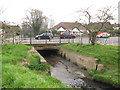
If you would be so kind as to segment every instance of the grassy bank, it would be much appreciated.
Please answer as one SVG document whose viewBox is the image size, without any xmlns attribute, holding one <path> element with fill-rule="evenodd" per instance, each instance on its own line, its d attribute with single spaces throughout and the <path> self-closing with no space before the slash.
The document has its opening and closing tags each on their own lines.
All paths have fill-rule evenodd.
<svg viewBox="0 0 120 90">
<path fill-rule="evenodd" d="M 70 44 L 62 45 L 63 48 L 76 52 L 83 55 L 93 57 L 98 59 L 96 63 L 100 63 L 104 65 L 106 67 L 101 71 L 91 70 L 90 69 L 89 74 L 93 76 L 93 80 L 94 79 L 105 82 L 112 84 L 114 86 L 119 86 L 120 84 L 119 80 L 120 78 L 119 79 L 120 74 L 117 72 L 119 72 L 118 68 L 119 58 L 118 53 L 119 55 L 118 46 L 107 45 L 103 45 L 97 44 L 94 46 L 93 46 L 89 44 L 85 44 L 81 45 L 78 43 L 72 43 L 74 44 Z"/>
<path fill-rule="evenodd" d="M 25 45 L 21 45 L 5 44 L 3 45 L 2 46 L 2 88 L 67 88 L 67 86 L 61 83 L 61 81 L 55 78 L 51 77 L 47 71 L 51 68 L 50 67 L 49 65 L 41 64 L 40 61 L 40 57 L 37 55 L 30 55 L 28 52 L 28 50 L 30 50 L 33 48 Z"/>
</svg>

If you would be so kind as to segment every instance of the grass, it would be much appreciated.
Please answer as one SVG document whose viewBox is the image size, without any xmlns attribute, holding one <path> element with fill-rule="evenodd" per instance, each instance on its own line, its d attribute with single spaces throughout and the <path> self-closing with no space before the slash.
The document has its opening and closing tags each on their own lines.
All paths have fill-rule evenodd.
<svg viewBox="0 0 120 90">
<path fill-rule="evenodd" d="M 95 63 L 100 63 L 104 65 L 106 67 L 101 71 L 99 72 L 95 70 L 91 70 L 90 69 L 89 74 L 93 76 L 93 80 L 94 79 L 100 80 L 105 82 L 109 82 L 113 85 L 115 86 L 119 86 L 120 84 L 119 80 L 120 78 L 119 79 L 120 74 L 118 73 L 119 71 L 118 67 L 119 63 L 119 55 L 118 46 L 106 45 L 96 44 L 93 46 L 90 44 L 85 44 L 81 45 L 78 43 L 71 43 L 73 44 L 68 44 L 62 45 L 63 48 L 76 52 L 83 55 L 93 57 L 98 59 L 99 60 Z"/>
<path fill-rule="evenodd" d="M 68 87 L 64 85 L 61 83 L 62 82 L 54 78 L 49 75 L 41 74 L 41 73 L 34 70 L 34 71 L 31 70 L 27 68 L 22 67 L 19 65 L 14 66 L 16 65 L 6 64 L 4 65 L 3 66 L 3 73 L 2 77 L 3 75 L 2 86 L 4 88 L 64 88 Z"/>
<path fill-rule="evenodd" d="M 40 59 L 41 58 L 37 55 L 30 55 L 28 52 L 28 50 L 30 50 L 33 48 L 28 46 L 20 44 L 20 45 L 7 44 L 3 44 L 2 47 L 2 88 L 67 88 L 69 87 L 65 85 L 59 80 L 50 76 L 47 72 L 48 69 L 50 69 L 50 66 L 45 64 L 41 64 Z M 24 67 L 19 63 L 23 62 L 24 59 L 28 60 L 26 64 L 26 67 Z"/>
</svg>

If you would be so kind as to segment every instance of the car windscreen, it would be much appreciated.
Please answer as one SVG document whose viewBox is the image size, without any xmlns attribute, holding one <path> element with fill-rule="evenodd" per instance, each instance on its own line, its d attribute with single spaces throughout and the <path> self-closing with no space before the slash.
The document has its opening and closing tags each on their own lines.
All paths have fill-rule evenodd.
<svg viewBox="0 0 120 90">
<path fill-rule="evenodd" d="M 48 35 L 46 36 L 52 36 L 52 34 L 50 33 L 43 33 L 44 36 Z"/>
<path fill-rule="evenodd" d="M 62 33 L 65 35 L 70 35 L 70 33 Z"/>
</svg>

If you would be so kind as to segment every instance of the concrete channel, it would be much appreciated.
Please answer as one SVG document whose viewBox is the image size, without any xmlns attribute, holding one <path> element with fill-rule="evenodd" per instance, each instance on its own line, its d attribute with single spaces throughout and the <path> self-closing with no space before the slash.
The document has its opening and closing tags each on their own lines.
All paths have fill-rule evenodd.
<svg viewBox="0 0 120 90">
<path fill-rule="evenodd" d="M 62 81 L 62 83 L 66 84 L 67 85 L 72 88 L 83 88 L 83 90 L 109 90 L 107 89 L 112 90 L 115 88 L 110 85 L 102 83 L 96 81 L 92 81 L 87 73 L 87 69 L 88 70 L 92 68 L 97 68 L 96 67 L 96 65 L 93 61 L 92 64 L 89 60 L 93 59 L 94 58 L 87 57 L 87 62 L 91 63 L 91 67 L 90 66 L 86 67 L 87 65 L 83 59 L 78 58 L 81 60 L 82 60 L 83 64 L 85 64 L 85 66 L 80 63 L 77 63 L 77 61 L 74 62 L 70 56 L 72 56 L 78 57 L 76 56 L 72 53 L 69 55 L 68 55 L 67 51 L 63 50 L 59 48 L 54 49 L 46 48 L 47 49 L 43 48 L 45 49 L 41 49 L 39 50 L 37 49 L 38 54 L 39 52 L 40 57 L 42 57 L 42 63 L 47 63 L 51 65 L 51 76 L 56 78 Z M 103 66 L 98 66 L 97 69 L 100 70 L 101 70 Z M 66 55 L 64 58 L 63 54 L 67 54 Z M 73 57 L 74 59 L 75 61 L 75 58 Z M 94 59 L 95 61 L 97 60 L 95 59 Z"/>
</svg>

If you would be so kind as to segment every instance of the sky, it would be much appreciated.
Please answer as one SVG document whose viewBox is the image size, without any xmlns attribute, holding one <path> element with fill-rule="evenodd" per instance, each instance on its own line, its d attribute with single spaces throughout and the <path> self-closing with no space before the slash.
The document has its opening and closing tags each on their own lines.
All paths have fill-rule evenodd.
<svg viewBox="0 0 120 90">
<path fill-rule="evenodd" d="M 100 9 L 107 6 L 112 6 L 117 8 L 118 7 L 118 3 L 120 0 L 0 0 L 0 9 L 1 7 L 4 11 L 5 10 L 3 14 L 1 15 L 0 16 L 0 21 L 7 20 L 5 21 L 13 22 L 20 25 L 22 23 L 23 19 L 25 16 L 25 11 L 29 9 L 37 9 L 42 11 L 44 15 L 51 19 L 54 19 L 56 25 L 57 24 L 61 22 L 74 22 L 78 20 L 79 13 L 75 12 L 77 11 L 81 9 L 81 8 L 86 9 L 84 8 L 90 7 L 92 13 L 96 13 L 98 9 Z M 113 12 L 116 19 L 112 22 L 114 23 L 115 21 L 117 24 L 118 15 L 118 11 L 116 10 L 117 11 Z"/>
</svg>

